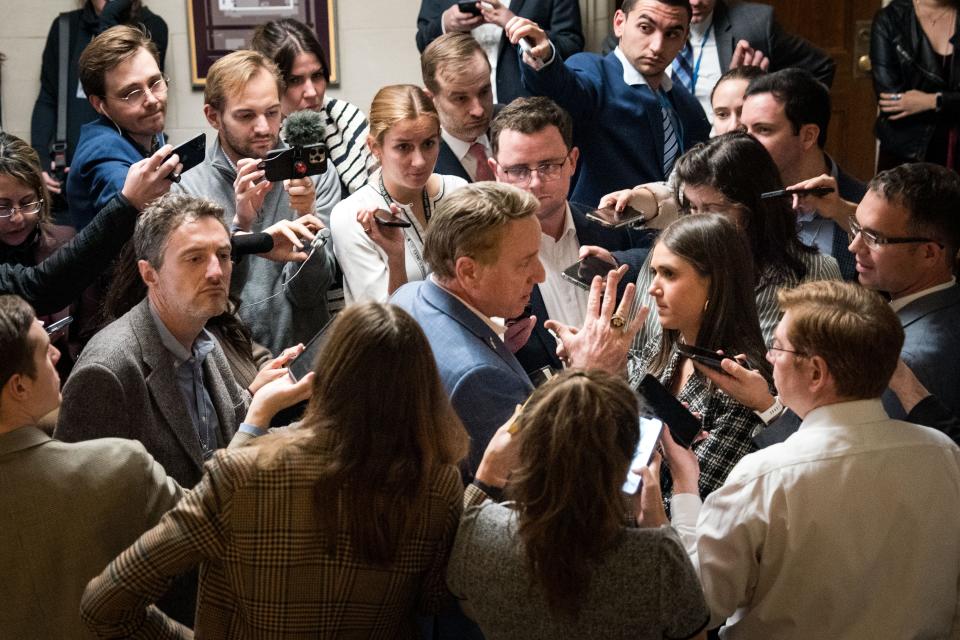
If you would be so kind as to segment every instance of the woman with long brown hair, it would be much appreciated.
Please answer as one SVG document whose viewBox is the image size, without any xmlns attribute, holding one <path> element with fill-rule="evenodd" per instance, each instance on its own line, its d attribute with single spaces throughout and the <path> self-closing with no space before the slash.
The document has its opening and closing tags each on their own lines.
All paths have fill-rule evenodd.
<svg viewBox="0 0 960 640">
<path fill-rule="evenodd" d="M 254 440 L 249 446 L 217 451 L 195 491 L 89 584 L 83 604 L 84 620 L 103 635 L 120 635 L 134 627 L 159 629 L 170 623 L 148 606 L 162 590 L 167 577 L 202 563 L 195 633 L 209 637 L 284 636 L 391 638 L 416 638 L 415 613 L 436 611 L 445 593 L 443 573 L 461 511 L 462 487 L 457 464 L 467 452 L 467 437 L 441 385 L 430 346 L 416 322 L 398 307 L 370 303 L 350 307 L 337 316 L 313 372 L 295 385 L 282 378 L 264 387 L 255 397 L 246 421 L 264 429 L 273 415 L 270 407 L 257 408 L 257 396 L 289 398 L 309 392 L 309 404 L 302 423 Z"/>
<path fill-rule="evenodd" d="M 488 639 L 571 638 L 653 638 L 693 636 L 707 624 L 708 613 L 698 579 L 675 533 L 669 528 L 638 528 L 621 490 L 639 439 L 638 397 L 621 378 L 598 372 L 568 370 L 536 389 L 511 430 L 517 433 L 518 458 L 505 489 L 507 504 L 481 500 L 496 492 L 496 472 L 485 473 L 491 456 L 502 456 L 493 442 L 476 476 L 480 482 L 468 490 L 464 502 L 469 502 L 460 525 L 448 569 L 448 584 Z M 636 494 L 634 509 L 639 514 L 640 492 Z"/>
</svg>

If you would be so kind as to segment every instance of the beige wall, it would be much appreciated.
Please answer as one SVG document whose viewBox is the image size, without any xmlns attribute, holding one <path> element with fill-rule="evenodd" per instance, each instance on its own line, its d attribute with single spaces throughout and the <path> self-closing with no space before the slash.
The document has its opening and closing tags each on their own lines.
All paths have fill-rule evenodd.
<svg viewBox="0 0 960 640">
<path fill-rule="evenodd" d="M 341 84 L 339 88 L 329 90 L 329 94 L 355 103 L 366 112 L 376 90 L 383 85 L 397 83 L 420 83 L 418 55 L 414 39 L 416 18 L 421 0 L 337 0 Z M 30 114 L 39 89 L 40 60 L 49 28 L 57 13 L 77 7 L 77 0 L 1 0 L 0 5 L 0 51 L 6 54 L 7 60 L 3 67 L 3 123 L 6 130 L 29 141 Z M 202 93 L 191 89 L 186 21 L 186 0 L 146 0 L 146 5 L 164 18 L 169 27 L 170 39 L 166 62 L 172 81 L 167 120 L 167 130 L 172 141 L 179 143 L 206 126 L 202 113 Z M 584 29 L 591 40 L 594 34 L 604 35 L 609 21 L 609 2 L 605 0 L 580 0 L 584 13 Z"/>
</svg>

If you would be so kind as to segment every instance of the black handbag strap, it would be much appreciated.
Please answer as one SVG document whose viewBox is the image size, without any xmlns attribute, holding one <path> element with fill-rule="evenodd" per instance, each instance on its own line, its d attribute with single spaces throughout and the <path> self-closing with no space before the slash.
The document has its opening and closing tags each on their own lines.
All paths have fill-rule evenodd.
<svg viewBox="0 0 960 640">
<path fill-rule="evenodd" d="M 57 127 L 55 140 L 52 146 L 52 156 L 55 163 L 58 167 L 63 167 L 66 163 L 67 117 L 68 95 L 68 78 L 70 51 L 69 21 L 71 16 L 65 12 L 60 14 L 58 19 L 59 41 L 58 93 L 57 100 Z"/>
</svg>

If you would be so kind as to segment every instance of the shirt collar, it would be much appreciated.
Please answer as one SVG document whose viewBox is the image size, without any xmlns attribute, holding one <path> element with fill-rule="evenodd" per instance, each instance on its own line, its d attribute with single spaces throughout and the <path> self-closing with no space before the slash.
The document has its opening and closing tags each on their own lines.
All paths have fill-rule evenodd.
<svg viewBox="0 0 960 640">
<path fill-rule="evenodd" d="M 197 362 L 202 363 L 215 346 L 214 338 L 206 329 L 202 329 L 192 345 L 192 352 L 185 349 L 173 335 L 166 326 L 155 310 L 152 302 L 148 301 L 148 307 L 163 346 L 170 352 L 174 359 L 175 368 L 192 358 L 196 358 Z"/>
<path fill-rule="evenodd" d="M 647 79 L 634 67 L 626 57 L 618 46 L 614 50 L 614 54 L 621 63 L 623 68 L 623 79 L 626 84 L 631 86 L 644 85 L 650 86 Z M 661 91 L 670 92 L 672 89 L 672 81 L 669 75 L 662 71 L 660 78 Z"/>
<path fill-rule="evenodd" d="M 469 152 L 470 147 L 476 142 L 482 144 L 486 150 L 488 156 L 491 156 L 491 147 L 487 135 L 483 134 L 475 140 L 471 142 L 466 142 L 457 138 L 441 127 L 441 137 L 447 144 L 458 160 L 464 158 Z"/>
<path fill-rule="evenodd" d="M 0 456 L 20 451 L 31 448 L 52 440 L 50 436 L 37 427 L 31 426 L 26 426 L 14 430 L 4 434 L 0 434 Z"/>
<path fill-rule="evenodd" d="M 897 299 L 891 300 L 889 303 L 894 312 L 898 312 L 909 304 L 921 298 L 953 287 L 957 282 L 955 277 L 951 277 L 949 281 L 928 288 L 916 293 Z"/>
<path fill-rule="evenodd" d="M 551 242 L 558 243 L 568 236 L 576 236 L 576 229 L 573 220 L 571 209 L 568 201 L 565 206 L 564 221 L 562 230 L 560 240 L 554 241 L 552 237 L 547 235 L 542 232 L 542 235 L 550 239 Z"/>
<path fill-rule="evenodd" d="M 848 427 L 885 421 L 890 419 L 879 398 L 841 402 L 815 408 L 808 413 L 800 425 L 800 429 Z"/>
<path fill-rule="evenodd" d="M 714 18 L 714 12 L 710 12 L 712 13 L 705 19 L 698 23 L 691 23 L 690 30 L 691 35 L 695 35 L 698 39 L 702 39 L 704 35 L 711 26 Z M 699 44 L 698 42 L 694 44 Z"/>
<path fill-rule="evenodd" d="M 432 275 L 430 277 L 433 283 L 455 298 L 485 323 L 493 332 L 499 336 L 502 340 L 506 331 L 506 327 L 502 324 L 495 321 L 490 317 L 480 311 L 468 302 L 449 289 L 445 287 Z"/>
</svg>

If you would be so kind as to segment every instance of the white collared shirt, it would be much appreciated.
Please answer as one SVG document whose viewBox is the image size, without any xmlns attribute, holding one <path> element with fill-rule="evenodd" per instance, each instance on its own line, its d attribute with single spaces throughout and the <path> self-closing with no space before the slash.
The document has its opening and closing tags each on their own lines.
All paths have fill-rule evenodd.
<svg viewBox="0 0 960 640">
<path fill-rule="evenodd" d="M 720 63 L 716 37 L 716 30 L 711 28 L 713 21 L 713 13 L 706 20 L 690 25 L 690 33 L 689 37 L 692 48 L 693 58 L 692 62 L 693 68 L 697 71 L 697 62 L 699 58 L 700 64 L 697 75 L 694 94 L 700 103 L 712 126 L 714 119 L 710 97 L 713 89 L 723 72 Z M 670 70 L 672 76 L 672 64 Z"/>
<path fill-rule="evenodd" d="M 485 23 L 471 30 L 471 34 L 474 38 L 482 47 L 491 67 L 491 73 L 490 77 L 493 94 L 494 103 L 498 103 L 497 88 L 497 70 L 500 45 L 503 34 L 503 28 L 496 24 L 492 23 Z M 501 4 L 510 9 L 514 0 L 501 0 Z M 513 46 L 508 43 L 504 46 Z"/>
<path fill-rule="evenodd" d="M 488 157 L 492 157 L 492 148 L 487 134 L 483 134 L 474 141 L 468 142 L 463 141 L 449 133 L 445 129 L 441 128 L 441 137 L 447 144 L 463 166 L 472 180 L 476 181 L 477 162 L 473 155 L 469 154 L 469 149 L 475 142 L 479 142 L 483 146 Z"/>
<path fill-rule="evenodd" d="M 699 496 L 675 493 L 672 500 L 673 522 L 700 576 L 714 625 L 727 619 L 721 638 L 804 638 L 956 638 L 959 631 L 958 582 L 960 572 L 960 450 L 947 436 L 936 430 L 889 419 L 879 398 L 821 406 L 807 413 L 798 431 L 783 442 L 745 456 L 731 472 L 723 486 L 708 496 L 701 509 Z"/>
<path fill-rule="evenodd" d="M 618 46 L 614 49 L 614 54 L 622 64 L 623 70 L 623 82 L 630 86 L 645 85 L 649 86 L 648 79 L 635 68 Z M 666 72 L 662 72 L 660 78 L 660 87 L 662 91 L 668 92 L 672 90 L 672 80 Z"/>
<path fill-rule="evenodd" d="M 956 284 L 956 277 L 951 277 L 949 281 L 923 290 L 919 292 L 896 299 L 892 299 L 889 303 L 894 312 L 898 312 L 912 302 L 928 295 L 951 288 Z"/>
<path fill-rule="evenodd" d="M 462 303 L 468 309 L 478 317 L 502 340 L 506 331 L 506 326 L 495 319 L 485 315 L 479 310 L 468 302 L 441 284 L 432 273 L 430 276 L 432 282 Z"/>
<path fill-rule="evenodd" d="M 582 326 L 585 318 L 589 291 L 573 284 L 562 277 L 562 271 L 578 261 L 580 246 L 569 205 L 565 208 L 563 229 L 559 241 L 541 231 L 540 239 L 540 258 L 544 266 L 546 278 L 539 286 L 549 318 L 574 327 Z"/>
</svg>

